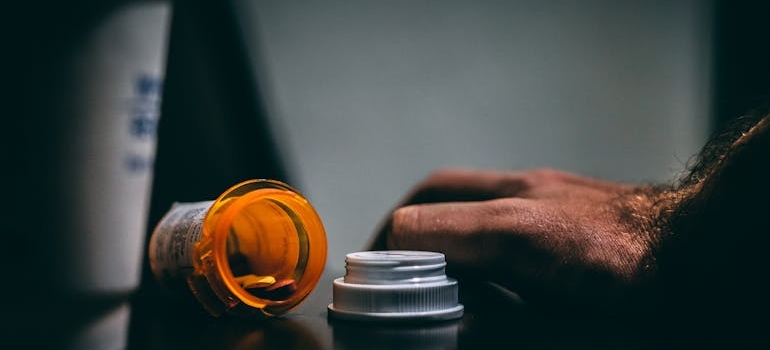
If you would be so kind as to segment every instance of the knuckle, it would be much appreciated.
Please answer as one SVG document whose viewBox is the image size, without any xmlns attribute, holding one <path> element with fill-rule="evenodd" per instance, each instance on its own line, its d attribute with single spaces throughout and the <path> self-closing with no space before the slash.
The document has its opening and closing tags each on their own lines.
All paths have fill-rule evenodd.
<svg viewBox="0 0 770 350">
<path fill-rule="evenodd" d="M 391 229 L 394 234 L 411 231 L 419 221 L 417 217 L 418 216 L 418 212 L 414 206 L 406 206 L 397 209 L 393 211 L 392 216 L 392 225 Z"/>
</svg>

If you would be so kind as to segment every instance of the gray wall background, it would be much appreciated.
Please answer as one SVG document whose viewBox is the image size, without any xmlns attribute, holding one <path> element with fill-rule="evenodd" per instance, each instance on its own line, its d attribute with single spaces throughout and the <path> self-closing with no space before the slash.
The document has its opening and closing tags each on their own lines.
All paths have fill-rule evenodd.
<svg viewBox="0 0 770 350">
<path fill-rule="evenodd" d="M 630 182 L 668 181 L 681 172 L 708 136 L 711 81 L 711 2 L 691 0 L 673 1 L 542 1 L 400 0 L 396 1 L 350 0 L 311 1 L 241 0 L 235 2 L 253 58 L 255 71 L 267 99 L 272 125 L 295 185 L 310 199 L 325 223 L 329 240 L 328 266 L 337 269 L 344 266 L 344 254 L 361 249 L 383 217 L 411 187 L 436 168 L 447 166 L 502 169 L 553 167 L 603 179 Z"/>
</svg>

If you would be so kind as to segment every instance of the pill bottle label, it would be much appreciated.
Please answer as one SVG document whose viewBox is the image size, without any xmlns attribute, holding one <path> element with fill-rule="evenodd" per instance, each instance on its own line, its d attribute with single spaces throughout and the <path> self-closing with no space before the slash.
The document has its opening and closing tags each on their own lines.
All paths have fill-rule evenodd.
<svg viewBox="0 0 770 350">
<path fill-rule="evenodd" d="M 162 285 L 170 290 L 183 290 L 187 288 L 186 280 L 193 270 L 193 248 L 200 239 L 203 231 L 203 221 L 214 200 L 188 203 L 174 203 L 155 228 L 150 242 L 149 255 L 150 264 L 154 275 Z"/>
</svg>

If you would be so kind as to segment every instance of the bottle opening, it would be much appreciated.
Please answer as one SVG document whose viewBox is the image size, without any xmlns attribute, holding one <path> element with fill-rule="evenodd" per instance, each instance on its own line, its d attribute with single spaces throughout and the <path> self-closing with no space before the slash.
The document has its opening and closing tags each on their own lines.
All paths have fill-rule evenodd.
<svg viewBox="0 0 770 350">
<path fill-rule="evenodd" d="M 221 196 L 214 204 L 209 212 L 204 224 L 202 241 L 210 239 L 211 245 L 202 244 L 198 252 L 204 269 L 215 269 L 217 273 L 205 272 L 215 292 L 228 308 L 237 311 L 243 305 L 260 310 L 270 316 L 284 313 L 297 306 L 312 292 L 321 276 L 325 263 L 327 249 L 324 229 L 315 211 L 306 199 L 285 184 L 265 180 L 242 184 Z M 213 255 L 214 266 L 206 267 L 206 255 Z"/>
</svg>

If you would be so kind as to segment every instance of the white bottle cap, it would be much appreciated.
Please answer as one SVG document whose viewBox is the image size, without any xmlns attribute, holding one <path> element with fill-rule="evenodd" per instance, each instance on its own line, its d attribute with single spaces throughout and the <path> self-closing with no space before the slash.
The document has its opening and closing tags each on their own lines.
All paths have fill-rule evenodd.
<svg viewBox="0 0 770 350">
<path fill-rule="evenodd" d="M 333 280 L 333 301 L 328 307 L 329 315 L 338 319 L 361 320 L 415 321 L 436 320 L 447 320 L 462 317 L 464 306 L 458 303 L 458 284 L 456 280 L 447 277 L 445 273 L 446 260 L 442 253 L 419 251 L 389 250 L 391 251 L 366 251 L 346 254 L 346 276 Z"/>
</svg>

